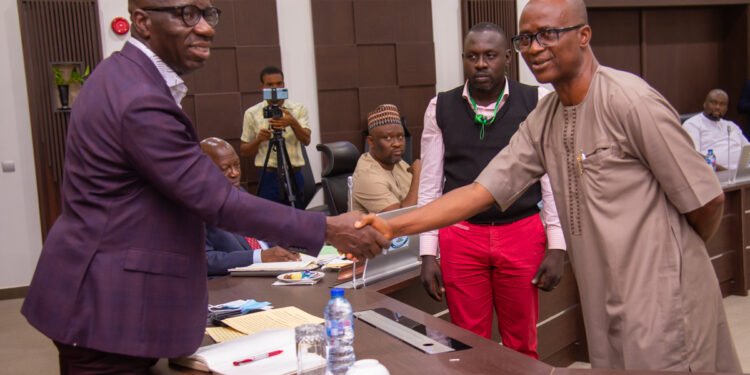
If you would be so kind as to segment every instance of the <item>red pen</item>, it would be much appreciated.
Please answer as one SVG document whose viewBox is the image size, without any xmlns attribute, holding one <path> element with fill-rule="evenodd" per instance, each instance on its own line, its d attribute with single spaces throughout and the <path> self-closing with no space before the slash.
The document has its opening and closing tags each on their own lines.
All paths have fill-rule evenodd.
<svg viewBox="0 0 750 375">
<path fill-rule="evenodd" d="M 244 359 L 232 362 L 234 366 L 239 366 L 245 364 L 272 357 L 280 354 L 284 351 L 282 350 L 276 350 L 274 351 L 254 356 Z"/>
</svg>

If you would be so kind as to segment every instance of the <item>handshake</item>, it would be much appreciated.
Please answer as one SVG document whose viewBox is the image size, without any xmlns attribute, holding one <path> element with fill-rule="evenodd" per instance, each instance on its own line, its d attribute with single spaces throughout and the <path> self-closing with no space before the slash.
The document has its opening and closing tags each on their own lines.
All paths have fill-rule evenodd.
<svg viewBox="0 0 750 375">
<path fill-rule="evenodd" d="M 326 241 L 335 247 L 342 253 L 346 253 L 348 257 L 353 257 L 361 260 L 374 257 L 390 246 L 390 240 L 394 237 L 390 227 L 385 220 L 373 214 L 364 215 L 360 212 L 355 211 L 336 216 L 326 217 L 326 232 L 325 237 Z"/>
</svg>

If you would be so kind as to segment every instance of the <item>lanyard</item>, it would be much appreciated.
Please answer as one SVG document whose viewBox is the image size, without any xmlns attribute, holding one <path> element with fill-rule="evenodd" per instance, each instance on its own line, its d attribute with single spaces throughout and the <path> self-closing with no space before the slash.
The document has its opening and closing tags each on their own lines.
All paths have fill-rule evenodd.
<svg viewBox="0 0 750 375">
<path fill-rule="evenodd" d="M 489 126 L 493 123 L 499 108 L 499 104 L 504 94 L 504 86 L 496 102 L 493 113 L 492 117 L 488 118 L 481 114 L 477 113 L 477 107 L 476 103 L 473 98 L 469 94 L 469 99 L 473 107 L 475 113 L 474 122 L 480 124 L 481 124 L 480 135 L 480 140 L 484 139 L 485 126 Z"/>
</svg>

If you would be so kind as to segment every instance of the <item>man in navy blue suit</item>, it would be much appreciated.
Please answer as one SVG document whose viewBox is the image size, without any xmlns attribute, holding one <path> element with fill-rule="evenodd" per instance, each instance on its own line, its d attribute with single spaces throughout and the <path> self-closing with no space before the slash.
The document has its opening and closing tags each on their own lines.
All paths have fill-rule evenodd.
<svg viewBox="0 0 750 375">
<path fill-rule="evenodd" d="M 279 246 L 268 247 L 266 243 L 255 239 L 223 230 L 210 224 L 206 224 L 206 251 L 208 276 L 214 276 L 227 275 L 230 268 L 246 266 L 254 263 L 271 262 L 296 261 L 300 258 L 298 254 L 289 251 Z M 200 144 L 202 151 L 210 157 L 233 186 L 244 191 L 240 186 L 241 169 L 239 157 L 232 146 L 224 140 L 216 137 L 211 137 L 203 140 Z"/>
</svg>

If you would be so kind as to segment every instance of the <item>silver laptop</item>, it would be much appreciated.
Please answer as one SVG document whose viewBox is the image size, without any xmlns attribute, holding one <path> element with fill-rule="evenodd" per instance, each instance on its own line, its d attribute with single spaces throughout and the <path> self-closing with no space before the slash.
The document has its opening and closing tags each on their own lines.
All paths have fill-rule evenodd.
<svg viewBox="0 0 750 375">
<path fill-rule="evenodd" d="M 366 270 L 362 277 L 358 276 L 356 280 L 356 289 L 368 285 L 400 273 L 406 272 L 420 266 L 421 262 L 419 255 L 419 235 L 413 235 L 395 238 L 391 242 L 391 247 L 376 257 L 368 260 Z M 379 214 L 378 216 L 388 219 L 401 215 L 416 209 L 416 206 L 412 206 Z M 355 287 L 351 279 L 341 284 L 334 286 L 341 288 L 351 288 Z"/>
<path fill-rule="evenodd" d="M 737 165 L 736 176 L 735 174 L 735 179 L 744 179 L 750 176 L 750 145 L 744 145 L 741 150 L 739 161 Z"/>
</svg>

